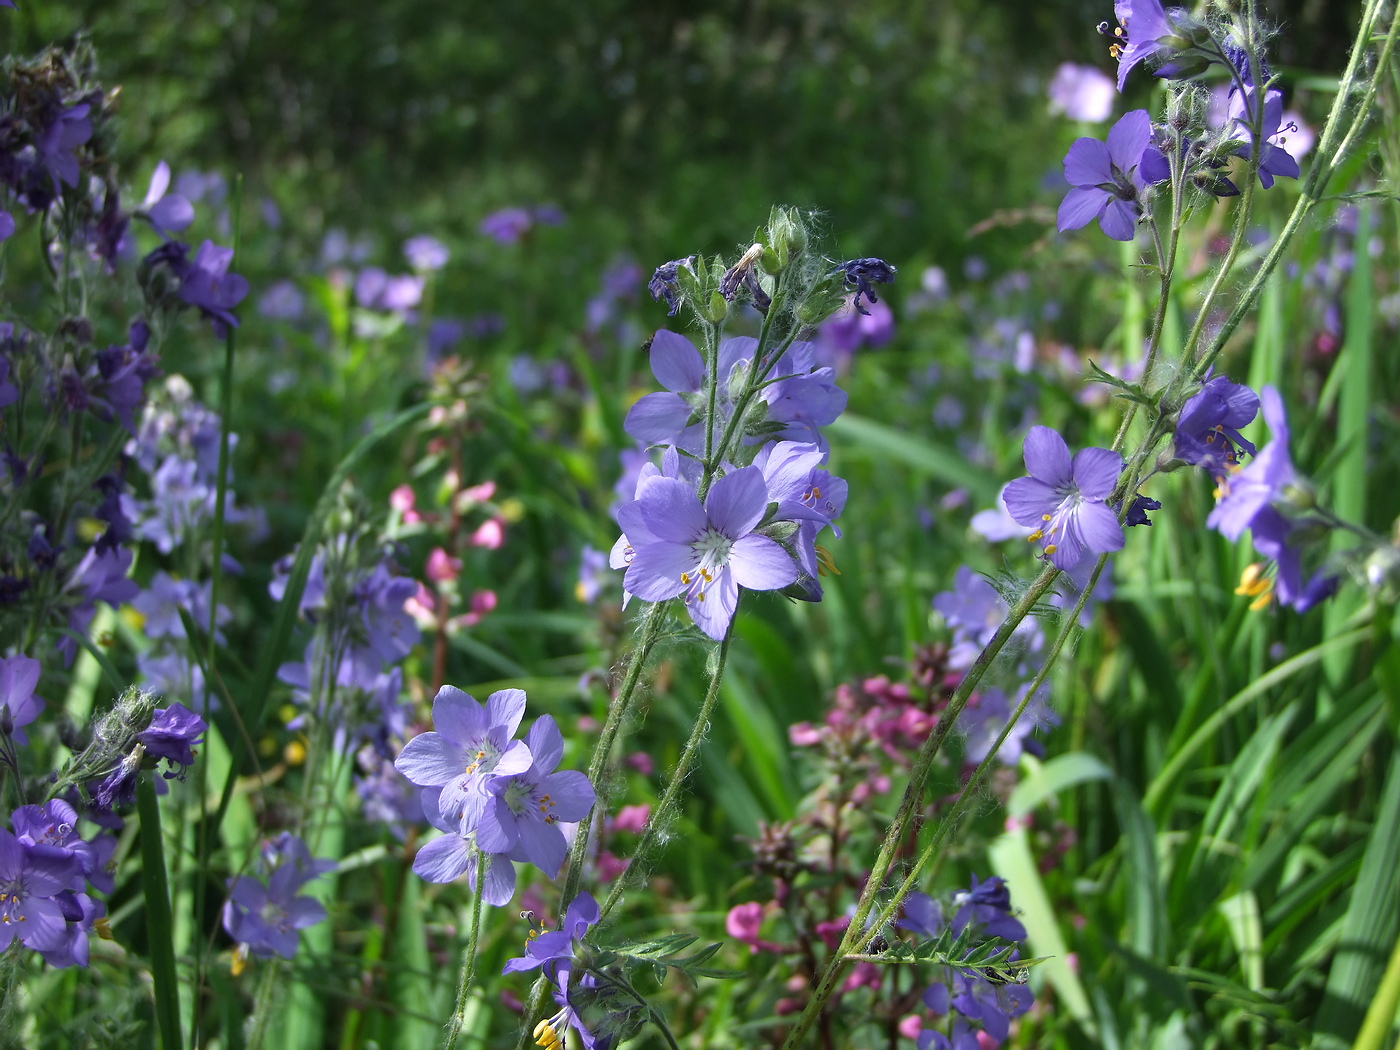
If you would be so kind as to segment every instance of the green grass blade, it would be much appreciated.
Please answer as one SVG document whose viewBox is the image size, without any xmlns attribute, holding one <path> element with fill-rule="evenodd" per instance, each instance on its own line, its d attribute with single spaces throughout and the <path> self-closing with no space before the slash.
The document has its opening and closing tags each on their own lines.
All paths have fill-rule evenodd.
<svg viewBox="0 0 1400 1050">
<path fill-rule="evenodd" d="M 1317 1031 L 1349 1041 L 1357 1031 L 1367 1007 L 1376 994 L 1386 962 L 1400 930 L 1400 880 L 1395 876 L 1400 869 L 1400 753 L 1392 756 L 1376 818 L 1342 928 L 1342 940 L 1330 971 L 1316 1025 Z"/>
<path fill-rule="evenodd" d="M 851 413 L 845 413 L 827 428 L 835 443 L 845 444 L 851 451 L 861 450 L 901 462 L 917 471 L 945 482 L 952 486 L 966 488 L 981 505 L 990 505 L 1001 488 L 999 482 L 985 471 L 974 466 L 958 453 L 928 440 Z"/>
<path fill-rule="evenodd" d="M 164 1050 L 178 1050 L 182 1046 L 178 989 L 173 942 L 173 925 L 159 807 L 154 786 L 149 776 L 140 776 L 137 785 L 137 803 L 141 834 L 142 878 L 157 1024 Z"/>
</svg>

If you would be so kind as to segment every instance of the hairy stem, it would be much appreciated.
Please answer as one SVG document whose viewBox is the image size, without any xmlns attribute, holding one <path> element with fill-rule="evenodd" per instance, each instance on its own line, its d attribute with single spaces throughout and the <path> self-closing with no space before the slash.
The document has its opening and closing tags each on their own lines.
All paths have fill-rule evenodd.
<svg viewBox="0 0 1400 1050">
<path fill-rule="evenodd" d="M 447 1033 L 444 1046 L 446 1050 L 454 1050 L 464 1023 L 468 996 L 474 972 L 480 930 L 482 906 L 482 890 L 485 878 L 485 856 L 480 847 L 475 846 L 477 889 L 473 896 L 471 923 L 467 943 L 464 947 L 455 1005 L 447 1027 Z"/>
</svg>

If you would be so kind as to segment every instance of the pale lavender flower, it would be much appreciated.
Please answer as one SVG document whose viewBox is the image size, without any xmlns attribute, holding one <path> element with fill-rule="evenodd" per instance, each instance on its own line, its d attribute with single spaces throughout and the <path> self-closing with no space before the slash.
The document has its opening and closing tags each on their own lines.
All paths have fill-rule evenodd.
<svg viewBox="0 0 1400 1050">
<path fill-rule="evenodd" d="M 478 225 L 479 232 L 503 244 L 513 244 L 522 239 L 534 223 L 534 219 L 528 209 L 517 207 L 510 207 L 492 213 L 483 218 Z"/>
<path fill-rule="evenodd" d="M 223 925 L 228 934 L 261 958 L 277 955 L 290 960 L 296 953 L 299 930 L 316 924 L 327 918 L 324 906 L 313 898 L 297 894 L 307 882 L 336 867 L 333 860 L 313 860 L 304 843 L 287 831 L 264 847 L 263 863 L 268 872 L 266 884 L 251 876 L 239 876 L 230 884 L 230 896 L 223 913 Z"/>
<path fill-rule="evenodd" d="M 693 486 L 678 479 L 657 477 L 644 484 L 637 501 L 620 509 L 618 518 L 635 551 L 625 577 L 625 589 L 648 601 L 665 601 L 683 594 L 691 617 L 706 634 L 718 640 L 724 638 L 737 606 L 739 586 L 754 590 L 782 589 L 797 580 L 797 566 L 778 543 L 753 531 L 767 510 L 768 494 L 761 470 L 751 466 L 729 473 L 713 484 L 703 507 Z"/>
<path fill-rule="evenodd" d="M 1010 515 L 1019 523 L 1034 528 L 1027 540 L 1043 543 L 1044 553 L 1058 569 L 1071 569 L 1087 551 L 1102 554 L 1122 549 L 1124 533 L 1111 509 L 1105 503 L 1124 467 L 1121 454 L 1102 448 L 1085 448 L 1071 457 L 1063 437 L 1046 426 L 1034 426 L 1025 438 L 1024 455 L 1029 477 L 1017 479 L 1006 486 L 1003 497 Z"/>
<path fill-rule="evenodd" d="M 412 268 L 419 272 L 428 272 L 440 270 L 445 267 L 450 258 L 450 252 L 444 244 L 430 235 L 425 234 L 412 237 L 403 244 L 404 255 Z"/>
<path fill-rule="evenodd" d="M 1052 114 L 1063 114 L 1071 120 L 1098 123 L 1108 119 L 1112 112 L 1116 95 L 1114 81 L 1095 67 L 1066 62 L 1059 66 L 1048 87 L 1049 109 Z"/>
</svg>

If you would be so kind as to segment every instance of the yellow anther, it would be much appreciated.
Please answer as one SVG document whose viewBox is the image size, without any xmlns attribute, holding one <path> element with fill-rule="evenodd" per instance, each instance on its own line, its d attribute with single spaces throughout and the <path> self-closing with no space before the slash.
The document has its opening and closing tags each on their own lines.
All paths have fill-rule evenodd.
<svg viewBox="0 0 1400 1050">
<path fill-rule="evenodd" d="M 841 575 L 840 571 L 835 565 L 831 552 L 821 545 L 814 545 L 818 563 L 818 575 Z"/>
<path fill-rule="evenodd" d="M 1248 608 L 1252 611 L 1260 611 L 1268 606 L 1273 598 L 1273 592 L 1272 583 L 1267 586 L 1267 591 L 1251 602 Z"/>
<path fill-rule="evenodd" d="M 1042 521 L 1047 522 L 1051 521 L 1052 515 L 1047 513 L 1042 515 Z"/>
<path fill-rule="evenodd" d="M 1043 548 L 1045 555 L 1051 555 L 1057 550 L 1057 545 L 1053 544 L 1048 544 Z"/>
<path fill-rule="evenodd" d="M 1234 590 L 1236 595 L 1255 597 L 1271 588 L 1271 582 L 1265 574 L 1265 563 L 1257 562 L 1247 566 L 1242 573 L 1239 586 Z"/>
<path fill-rule="evenodd" d="M 300 766 L 305 762 L 307 755 L 307 745 L 300 740 L 293 740 L 286 745 L 283 753 L 285 762 L 290 766 Z"/>
<path fill-rule="evenodd" d="M 1037 542 L 1044 538 L 1044 532 L 1041 530 L 1035 530 L 1026 537 L 1027 542 Z"/>
<path fill-rule="evenodd" d="M 683 572 L 680 576 L 680 582 L 684 585 L 688 585 L 691 581 L 691 576 L 689 572 Z"/>
</svg>

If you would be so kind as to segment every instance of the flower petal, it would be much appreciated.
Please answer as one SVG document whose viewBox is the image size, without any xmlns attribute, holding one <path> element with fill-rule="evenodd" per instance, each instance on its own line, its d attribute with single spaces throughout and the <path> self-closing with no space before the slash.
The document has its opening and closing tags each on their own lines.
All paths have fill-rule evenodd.
<svg viewBox="0 0 1400 1050">
<path fill-rule="evenodd" d="M 444 786 L 462 774 L 469 763 L 465 751 L 449 741 L 440 733 L 428 732 L 413 738 L 407 742 L 394 764 L 396 769 L 412 783 L 420 787 Z"/>
<path fill-rule="evenodd" d="M 792 559 L 780 544 L 768 537 L 750 533 L 736 541 L 731 550 L 729 566 L 737 585 L 756 591 L 781 589 L 796 581 L 797 571 Z"/>
<path fill-rule="evenodd" d="M 554 804 L 551 814 L 559 821 L 576 822 L 586 818 L 596 799 L 594 788 L 584 773 L 576 770 L 565 770 L 551 774 L 543 779 L 540 786 L 542 792 L 549 795 Z"/>
<path fill-rule="evenodd" d="M 1105 503 L 1082 503 L 1075 512 L 1079 533 L 1087 550 L 1097 554 L 1111 553 L 1124 547 L 1124 533 L 1113 512 Z"/>
<path fill-rule="evenodd" d="M 1102 500 L 1110 494 L 1122 471 L 1124 463 L 1121 453 L 1106 449 L 1090 447 L 1082 449 L 1074 455 L 1072 462 L 1072 473 L 1074 482 L 1083 497 L 1090 500 Z"/>
<path fill-rule="evenodd" d="M 1095 186 L 1072 188 L 1061 203 L 1057 215 L 1057 229 L 1062 232 L 1078 229 L 1085 226 L 1099 215 L 1112 197 L 1109 193 Z"/>
<path fill-rule="evenodd" d="M 472 696 L 455 687 L 445 684 L 434 697 L 433 710 L 434 726 L 437 731 L 450 741 L 464 747 L 470 747 L 479 739 L 484 736 L 489 725 L 484 708 Z"/>
<path fill-rule="evenodd" d="M 413 871 L 427 882 L 444 883 L 453 881 L 465 874 L 472 852 L 463 838 L 450 832 L 432 840 L 419 849 L 413 864 Z"/>
<path fill-rule="evenodd" d="M 1010 516 L 1019 524 L 1039 530 L 1043 525 L 1045 515 L 1054 513 L 1064 498 L 1052 487 L 1034 478 L 1024 477 L 1009 482 L 1003 490 L 1002 497 Z"/>
<path fill-rule="evenodd" d="M 763 516 L 768 504 L 768 492 L 761 469 L 754 465 L 730 473 L 714 482 L 705 501 L 705 511 L 709 524 L 731 540 L 736 540 L 750 532 Z"/>
<path fill-rule="evenodd" d="M 562 735 L 553 717 L 547 714 L 539 717 L 532 725 L 526 737 L 526 743 L 534 760 L 534 768 L 546 773 L 553 771 L 558 765 L 563 753 Z"/>
<path fill-rule="evenodd" d="M 1053 487 L 1063 486 L 1072 480 L 1072 460 L 1065 439 L 1051 428 L 1038 425 L 1031 428 L 1024 441 L 1023 448 L 1024 462 L 1031 477 Z"/>
<path fill-rule="evenodd" d="M 704 382 L 704 359 L 692 343 L 682 335 L 666 330 L 659 330 L 654 335 L 650 350 L 650 360 L 653 372 L 659 382 L 668 390 L 675 393 L 688 392 L 695 393 L 700 391 Z"/>
<path fill-rule="evenodd" d="M 675 543 L 689 543 L 704 533 L 710 522 L 693 487 L 680 479 L 658 477 L 648 481 L 639 498 L 639 511 L 645 525 L 658 539 Z"/>
<path fill-rule="evenodd" d="M 1112 163 L 1125 174 L 1138 166 L 1144 153 L 1151 141 L 1152 131 L 1150 116 L 1144 108 L 1127 112 L 1110 130 L 1107 137 L 1107 152 Z"/>
<path fill-rule="evenodd" d="M 491 726 L 500 726 L 505 728 L 507 736 L 513 736 L 517 729 L 523 716 L 526 704 L 526 694 L 524 690 L 516 688 L 502 690 L 492 693 L 487 699 L 487 720 Z"/>
<path fill-rule="evenodd" d="M 1139 213 L 1139 206 L 1136 201 L 1127 201 L 1112 197 L 1109 201 L 1099 219 L 1100 227 L 1103 233 L 1112 239 L 1125 242 L 1132 241 L 1136 235 L 1136 225 Z"/>
<path fill-rule="evenodd" d="M 520 824 L 520 844 L 527 858 L 552 879 L 556 877 L 566 855 L 567 846 L 562 833 L 556 825 L 533 819 L 521 819 Z"/>
<path fill-rule="evenodd" d="M 701 630 L 714 640 L 722 640 L 728 630 L 737 606 L 738 586 L 731 571 L 727 568 L 722 570 L 712 585 L 686 604 L 692 619 Z"/>
<path fill-rule="evenodd" d="M 653 392 L 645 395 L 632 405 L 624 421 L 624 429 L 630 436 L 644 443 L 670 443 L 686 427 L 692 411 L 689 405 L 675 393 L 663 392 Z"/>
<path fill-rule="evenodd" d="M 1109 148 L 1100 140 L 1089 137 L 1081 137 L 1072 144 L 1063 161 L 1065 178 L 1074 187 L 1087 187 L 1113 182 Z"/>
</svg>

